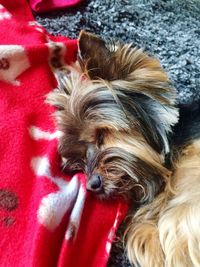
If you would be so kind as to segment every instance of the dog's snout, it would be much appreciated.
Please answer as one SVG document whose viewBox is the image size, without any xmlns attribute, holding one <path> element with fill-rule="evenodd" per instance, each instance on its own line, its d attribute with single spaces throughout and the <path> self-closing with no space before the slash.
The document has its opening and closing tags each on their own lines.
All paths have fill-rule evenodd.
<svg viewBox="0 0 200 267">
<path fill-rule="evenodd" d="M 91 191 L 97 192 L 101 190 L 102 188 L 102 179 L 101 175 L 97 173 L 98 174 L 93 174 L 90 178 L 87 183 L 87 189 Z"/>
</svg>

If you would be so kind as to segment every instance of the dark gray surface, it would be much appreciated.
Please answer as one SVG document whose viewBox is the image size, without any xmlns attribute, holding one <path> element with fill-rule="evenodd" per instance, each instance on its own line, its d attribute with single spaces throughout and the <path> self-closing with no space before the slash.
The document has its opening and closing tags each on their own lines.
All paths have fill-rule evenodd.
<svg viewBox="0 0 200 267">
<path fill-rule="evenodd" d="M 108 38 L 112 37 L 116 39 L 120 39 L 126 42 L 132 42 L 140 47 L 144 47 L 148 51 L 160 58 L 163 65 L 168 72 L 179 94 L 179 101 L 183 102 L 187 102 L 200 97 L 200 4 L 200 0 L 105 0 L 92 0 L 88 1 L 82 1 L 82 4 L 76 7 L 57 12 L 35 17 L 39 22 L 53 34 L 60 34 L 75 38 L 77 37 L 78 33 L 81 29 L 87 29 Z"/>
<path fill-rule="evenodd" d="M 37 21 L 43 25 L 49 32 L 55 35 L 60 34 L 68 36 L 75 39 L 81 29 L 89 30 L 106 38 L 111 38 L 120 39 L 126 42 L 132 42 L 138 46 L 143 47 L 148 51 L 160 59 L 163 65 L 168 72 L 178 92 L 178 102 L 190 102 L 200 98 L 200 0 L 104 0 L 83 1 L 81 5 L 69 9 L 40 16 L 36 16 Z M 109 265 L 111 267 L 124 267 L 129 265 L 123 252 L 121 243 L 114 244 Z"/>
</svg>

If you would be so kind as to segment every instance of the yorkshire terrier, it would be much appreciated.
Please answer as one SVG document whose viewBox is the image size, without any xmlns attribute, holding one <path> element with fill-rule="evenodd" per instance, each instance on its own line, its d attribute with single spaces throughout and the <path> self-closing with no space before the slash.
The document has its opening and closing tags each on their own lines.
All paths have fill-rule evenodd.
<svg viewBox="0 0 200 267">
<path fill-rule="evenodd" d="M 200 194 L 199 190 L 200 186 L 200 102 L 192 103 L 192 107 L 182 105 L 180 108 L 180 119 L 174 130 L 175 132 L 172 147 L 174 165 L 171 177 L 166 183 L 164 191 L 155 198 L 153 202 L 139 209 L 131 219 L 131 222 L 126 230 L 127 242 L 127 249 L 129 258 L 136 266 L 147 267 L 200 267 Z"/>
<path fill-rule="evenodd" d="M 130 44 L 123 44 L 103 40 L 93 34 L 82 31 L 79 36 L 77 62 L 71 66 L 67 66 L 56 73 L 58 81 L 58 89 L 48 95 L 48 102 L 57 107 L 55 115 L 58 127 L 62 134 L 59 141 L 59 149 L 63 162 L 63 169 L 70 172 L 83 171 L 87 177 L 87 188 L 102 199 L 113 197 L 123 197 L 140 206 L 136 212 L 131 215 L 131 219 L 126 231 L 126 245 L 129 259 L 135 266 L 148 267 L 185 267 L 200 266 L 200 220 L 198 219 L 200 210 L 200 195 L 197 191 L 200 180 L 200 120 L 198 116 L 187 129 L 183 126 L 179 132 L 182 136 L 182 142 L 176 137 L 171 142 L 171 130 L 178 120 L 178 111 L 175 105 L 176 93 L 159 61 Z M 179 127 L 184 124 L 184 116 L 180 117 Z M 176 164 L 170 164 L 171 156 Z M 177 153 L 172 152 L 179 149 Z"/>
</svg>

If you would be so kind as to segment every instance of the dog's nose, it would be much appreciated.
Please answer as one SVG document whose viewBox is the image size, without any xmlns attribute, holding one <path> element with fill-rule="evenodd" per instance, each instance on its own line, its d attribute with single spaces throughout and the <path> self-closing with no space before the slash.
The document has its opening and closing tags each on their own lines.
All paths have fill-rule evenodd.
<svg viewBox="0 0 200 267">
<path fill-rule="evenodd" d="M 87 189 L 91 191 L 97 192 L 101 190 L 102 188 L 102 178 L 100 174 L 93 174 L 90 178 L 87 183 Z"/>
</svg>

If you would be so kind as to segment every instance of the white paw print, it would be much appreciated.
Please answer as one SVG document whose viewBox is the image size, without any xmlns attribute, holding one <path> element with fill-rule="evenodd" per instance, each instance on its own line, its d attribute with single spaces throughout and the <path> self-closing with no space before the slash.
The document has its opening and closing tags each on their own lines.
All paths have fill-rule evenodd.
<svg viewBox="0 0 200 267">
<path fill-rule="evenodd" d="M 7 19 L 11 19 L 12 16 L 11 13 L 8 12 L 4 7 L 4 6 L 0 4 L 0 21 L 3 20 Z"/>
<path fill-rule="evenodd" d="M 56 184 L 59 189 L 55 192 L 50 193 L 43 197 L 39 206 L 37 215 L 38 221 L 48 229 L 52 231 L 60 224 L 64 216 L 67 212 L 71 211 L 70 215 L 69 222 L 66 232 L 65 238 L 68 239 L 74 238 L 78 229 L 85 201 L 86 193 L 85 187 L 81 182 L 75 174 L 69 182 L 59 177 L 54 177 L 51 173 L 51 169 L 50 162 L 47 156 L 39 157 L 41 156 L 32 158 L 31 162 L 31 166 L 35 173 L 38 178 L 44 177 L 49 180 Z M 50 141 L 60 136 L 60 132 L 56 132 L 52 133 L 48 132 L 42 130 L 37 127 L 32 126 L 29 129 L 30 136 L 36 141 L 40 139 L 48 140 Z"/>
<path fill-rule="evenodd" d="M 26 49 L 19 45 L 0 45 L 0 80 L 11 83 L 15 85 L 20 85 L 20 82 L 16 80 L 17 77 L 30 67 L 30 63 L 27 55 L 25 50 Z"/>
</svg>

